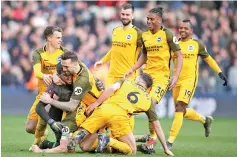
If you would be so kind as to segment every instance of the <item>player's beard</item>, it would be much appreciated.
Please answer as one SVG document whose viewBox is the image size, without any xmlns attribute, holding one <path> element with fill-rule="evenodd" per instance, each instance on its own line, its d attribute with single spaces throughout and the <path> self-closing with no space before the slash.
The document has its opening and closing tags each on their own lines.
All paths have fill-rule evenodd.
<svg viewBox="0 0 237 157">
<path fill-rule="evenodd" d="M 126 26 L 130 24 L 131 22 L 131 20 L 127 21 L 127 22 L 121 19 L 121 21 L 124 27 L 125 26 Z"/>
<path fill-rule="evenodd" d="M 187 32 L 183 32 L 185 33 L 181 33 L 184 35 L 181 35 L 181 39 L 184 40 L 188 38 L 189 38 L 189 34 Z"/>
</svg>

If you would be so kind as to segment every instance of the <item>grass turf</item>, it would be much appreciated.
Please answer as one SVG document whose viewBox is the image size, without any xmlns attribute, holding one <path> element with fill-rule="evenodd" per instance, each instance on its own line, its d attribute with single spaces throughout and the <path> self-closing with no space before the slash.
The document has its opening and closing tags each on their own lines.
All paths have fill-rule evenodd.
<svg viewBox="0 0 237 157">
<path fill-rule="evenodd" d="M 212 126 L 212 132 L 210 137 L 204 137 L 204 131 L 203 126 L 199 123 L 186 120 L 184 121 L 183 126 L 178 137 L 177 138 L 172 150 L 175 156 L 182 157 L 237 157 L 237 119 L 231 118 L 215 118 L 214 122 Z M 94 156 L 98 157 L 111 156 L 118 156 L 111 154 L 98 154 L 82 153 L 78 148 L 77 153 L 69 154 L 37 154 L 27 151 L 33 140 L 33 135 L 30 135 L 25 132 L 25 124 L 26 116 L 22 116 L 2 115 L 2 124 L 1 129 L 2 133 L 1 146 L 1 153 L 2 157 L 23 157 L 27 156 L 38 157 L 47 156 L 45 157 L 58 156 L 63 156 L 72 157 L 80 155 L 81 156 Z M 135 130 L 135 134 L 143 134 L 148 132 L 147 120 L 139 117 L 136 120 Z M 172 119 L 161 119 L 161 124 L 168 138 L 169 128 L 172 123 Z M 149 157 L 165 156 L 160 149 L 160 143 L 156 147 L 156 154 L 148 155 L 143 154 L 138 152 L 136 156 L 151 156 Z M 53 135 L 51 131 L 49 138 L 53 140 Z"/>
</svg>

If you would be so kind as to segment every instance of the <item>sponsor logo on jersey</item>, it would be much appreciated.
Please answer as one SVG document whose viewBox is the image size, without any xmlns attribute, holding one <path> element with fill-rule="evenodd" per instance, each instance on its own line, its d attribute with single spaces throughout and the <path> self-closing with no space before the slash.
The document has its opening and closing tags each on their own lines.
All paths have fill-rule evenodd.
<svg viewBox="0 0 237 157">
<path fill-rule="evenodd" d="M 43 65 L 43 70 L 55 70 L 56 69 L 56 65 Z"/>
<path fill-rule="evenodd" d="M 189 45 L 188 48 L 189 51 L 194 51 L 194 46 L 193 45 Z"/>
<path fill-rule="evenodd" d="M 65 135 L 70 133 L 70 131 L 69 127 L 65 126 L 62 128 L 62 134 Z"/>
<path fill-rule="evenodd" d="M 174 35 L 173 39 L 173 43 L 178 44 L 179 44 L 179 43 L 176 37 Z"/>
<path fill-rule="evenodd" d="M 127 40 L 131 40 L 132 39 L 132 35 L 130 34 L 129 33 L 126 37 Z"/>
<path fill-rule="evenodd" d="M 163 38 L 159 37 L 157 38 L 157 42 L 160 42 L 162 39 Z"/>
<path fill-rule="evenodd" d="M 80 87 L 76 87 L 74 90 L 75 95 L 80 95 L 82 92 L 82 88 Z"/>
</svg>

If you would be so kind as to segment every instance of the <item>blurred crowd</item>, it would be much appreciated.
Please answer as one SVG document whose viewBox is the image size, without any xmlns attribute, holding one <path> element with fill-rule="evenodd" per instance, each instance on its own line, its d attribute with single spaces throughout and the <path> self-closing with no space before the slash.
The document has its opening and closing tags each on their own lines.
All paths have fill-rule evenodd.
<svg viewBox="0 0 237 157">
<path fill-rule="evenodd" d="M 50 25 L 56 25 L 60 27 L 64 30 L 63 37 L 63 45 L 68 48 L 78 53 L 79 58 L 94 72 L 96 76 L 105 79 L 105 75 L 108 71 L 108 64 L 97 72 L 93 68 L 93 64 L 97 61 L 109 51 L 111 43 L 111 35 L 113 28 L 121 25 L 119 15 L 119 7 L 127 1 L 118 1 L 114 2 L 97 0 L 88 2 L 75 1 L 71 2 L 67 1 L 31 1 L 25 2 L 21 1 L 1 2 L 1 69 L 2 85 L 6 85 L 12 87 L 22 87 L 31 90 L 35 90 L 37 81 L 34 76 L 30 60 L 32 51 L 43 46 L 45 42 L 42 35 L 45 28 Z M 214 72 L 210 69 L 206 63 L 200 60 L 199 84 L 196 90 L 203 93 L 230 92 L 237 95 L 237 10 L 237 2 L 219 2 L 184 2 L 180 1 L 170 2 L 148 2 L 130 1 L 135 7 L 135 18 L 133 22 L 136 26 L 143 30 L 147 30 L 146 21 L 146 15 L 150 9 L 159 6 L 164 8 L 164 16 L 163 25 L 172 30 L 178 37 L 178 25 L 181 20 L 186 19 L 190 19 L 194 26 L 194 38 L 199 38 L 204 42 L 208 51 L 213 57 L 227 76 L 229 80 L 229 88 L 223 88 L 222 82 Z"/>
</svg>

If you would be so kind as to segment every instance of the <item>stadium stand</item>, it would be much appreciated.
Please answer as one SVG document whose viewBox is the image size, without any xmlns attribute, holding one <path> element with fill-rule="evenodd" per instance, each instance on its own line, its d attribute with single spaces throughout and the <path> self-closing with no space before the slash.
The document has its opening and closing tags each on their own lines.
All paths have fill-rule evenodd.
<svg viewBox="0 0 237 157">
<path fill-rule="evenodd" d="M 36 90 L 36 85 L 37 81 L 34 76 L 30 59 L 32 50 L 38 48 L 44 44 L 42 33 L 46 26 L 51 25 L 56 25 L 61 27 L 64 31 L 63 41 L 65 46 L 79 54 L 79 58 L 89 67 L 93 68 L 93 64 L 101 58 L 109 49 L 111 44 L 110 40 L 112 29 L 120 24 L 118 10 L 119 6 L 126 1 L 110 2 L 106 2 L 98 0 L 93 2 L 44 1 L 40 2 L 34 1 L 25 2 L 21 1 L 16 1 L 2 2 L 1 13 L 2 11 L 1 24 L 1 68 L 2 86 L 6 86 L 12 88 L 22 88 L 32 91 Z M 230 2 L 205 2 L 184 2 L 180 1 L 170 2 L 144 2 L 132 1 L 135 7 L 135 16 L 134 25 L 144 30 L 147 28 L 145 15 L 149 10 L 157 5 L 164 7 L 166 12 L 163 23 L 165 27 L 172 29 L 174 33 L 178 35 L 178 23 L 184 19 L 190 19 L 194 26 L 194 31 L 195 37 L 201 39 L 205 44 L 208 51 L 214 58 L 229 78 L 229 88 L 224 88 L 218 77 L 205 63 L 200 63 L 200 70 L 199 83 L 196 92 L 207 93 L 231 92 L 237 95 L 237 10 L 237 2 L 232 1 Z M 95 75 L 107 73 L 108 68 L 104 67 L 102 72 L 95 72 Z M 98 77 L 104 79 L 107 77 L 103 75 Z"/>
</svg>

